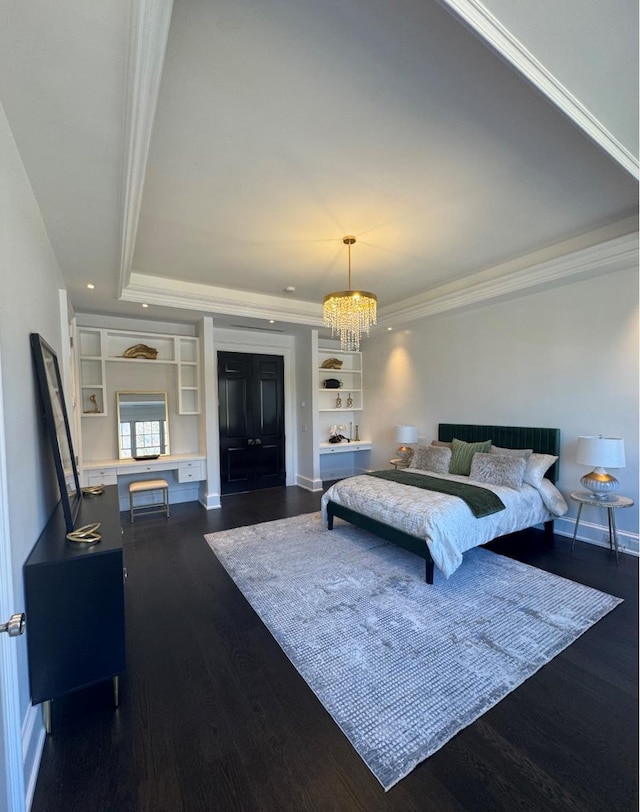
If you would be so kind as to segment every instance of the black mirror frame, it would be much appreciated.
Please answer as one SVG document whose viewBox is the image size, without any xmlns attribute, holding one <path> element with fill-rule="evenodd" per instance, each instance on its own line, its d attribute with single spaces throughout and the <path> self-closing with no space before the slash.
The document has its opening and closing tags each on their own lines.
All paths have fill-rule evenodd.
<svg viewBox="0 0 640 812">
<path fill-rule="evenodd" d="M 38 333 L 31 333 L 30 338 L 36 372 L 45 418 L 45 424 L 52 448 L 67 533 L 73 530 L 82 499 L 79 477 L 64 397 L 63 387 L 57 355 L 51 346 Z M 75 491 L 70 488 L 65 475 L 63 449 L 67 451 L 70 459 Z M 56 422 L 54 408 L 54 404 L 58 406 L 60 419 Z M 55 379 L 51 380 L 47 370 L 47 363 Z"/>
</svg>

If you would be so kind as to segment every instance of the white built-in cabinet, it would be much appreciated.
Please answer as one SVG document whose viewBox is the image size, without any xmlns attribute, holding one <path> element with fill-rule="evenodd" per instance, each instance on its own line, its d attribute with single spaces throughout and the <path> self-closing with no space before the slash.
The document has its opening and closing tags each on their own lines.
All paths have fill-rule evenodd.
<svg viewBox="0 0 640 812">
<path fill-rule="evenodd" d="M 320 347 L 317 352 L 316 375 L 320 468 L 322 480 L 334 479 L 355 474 L 368 469 L 371 442 L 363 431 L 361 418 L 364 406 L 362 353 Z M 331 427 L 341 425 L 345 428 L 339 432 L 349 438 L 351 442 L 329 443 Z M 341 362 L 339 368 L 328 368 L 324 365 L 330 358 Z M 340 384 L 339 388 L 327 388 L 326 380 L 338 380 Z"/>
<path fill-rule="evenodd" d="M 195 337 L 177 336 L 154 333 L 138 333 L 100 328 L 79 327 L 77 331 L 77 351 L 79 378 L 80 411 L 83 418 L 94 418 L 107 416 L 109 409 L 108 399 L 106 395 L 107 378 L 110 364 L 158 365 L 163 364 L 173 365 L 178 369 L 176 378 L 178 415 L 196 415 L 200 413 L 199 357 L 199 339 Z M 159 351 L 155 359 L 123 357 L 126 350 L 132 346 L 143 343 Z"/>
</svg>

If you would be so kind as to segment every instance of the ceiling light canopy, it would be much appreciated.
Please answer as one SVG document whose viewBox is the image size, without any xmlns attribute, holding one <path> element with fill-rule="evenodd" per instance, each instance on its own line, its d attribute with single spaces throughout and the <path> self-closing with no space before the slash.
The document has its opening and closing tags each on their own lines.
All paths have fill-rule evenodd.
<svg viewBox="0 0 640 812">
<path fill-rule="evenodd" d="M 360 337 L 363 332 L 369 335 L 370 327 L 377 323 L 377 298 L 375 294 L 365 291 L 351 290 L 351 247 L 356 241 L 355 236 L 345 236 L 342 242 L 348 246 L 348 290 L 337 291 L 327 294 L 323 301 L 323 316 L 325 326 L 330 327 L 333 336 L 338 335 L 340 340 L 341 349 L 347 351 L 359 351 Z"/>
</svg>

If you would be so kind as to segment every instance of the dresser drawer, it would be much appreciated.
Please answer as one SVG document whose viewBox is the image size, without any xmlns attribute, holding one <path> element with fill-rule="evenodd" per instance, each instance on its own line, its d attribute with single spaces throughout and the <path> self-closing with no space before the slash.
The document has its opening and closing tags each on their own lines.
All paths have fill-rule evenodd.
<svg viewBox="0 0 640 812">
<path fill-rule="evenodd" d="M 206 479 L 205 464 L 203 460 L 198 460 L 196 461 L 186 461 L 178 463 L 178 482 L 199 481 Z"/>
<path fill-rule="evenodd" d="M 114 467 L 107 467 L 100 469 L 94 469 L 87 471 L 87 476 L 89 486 L 104 484 L 105 485 L 113 485 L 117 484 L 117 469 Z"/>
</svg>

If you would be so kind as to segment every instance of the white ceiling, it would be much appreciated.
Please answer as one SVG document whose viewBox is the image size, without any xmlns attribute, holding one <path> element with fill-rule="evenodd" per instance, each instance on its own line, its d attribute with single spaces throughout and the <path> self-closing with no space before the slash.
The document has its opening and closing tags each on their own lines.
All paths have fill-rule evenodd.
<svg viewBox="0 0 640 812">
<path fill-rule="evenodd" d="M 526 270 L 574 250 L 637 230 L 637 7 L 627 0 L 607 5 L 583 0 L 555 5 L 493 0 L 482 6 L 474 0 L 349 0 L 335 3 L 318 0 L 174 0 L 81 4 L 72 0 L 3 4 L 0 10 L 0 97 L 31 182 L 76 311 L 189 322 L 211 312 L 219 323 L 269 316 L 279 322 L 318 325 L 323 294 L 347 286 L 347 255 L 342 236 L 356 234 L 352 255 L 352 285 L 377 292 L 382 322 L 393 323 L 429 299 L 483 282 L 525 274 L 551 285 L 553 272 L 538 277 Z"/>
</svg>

